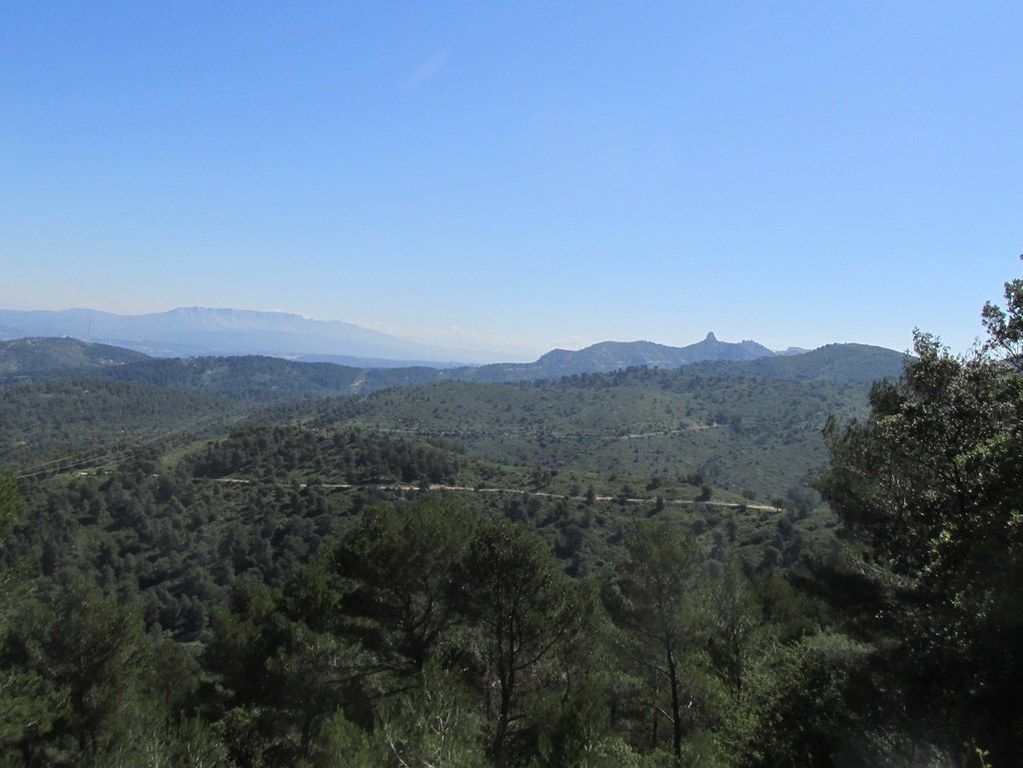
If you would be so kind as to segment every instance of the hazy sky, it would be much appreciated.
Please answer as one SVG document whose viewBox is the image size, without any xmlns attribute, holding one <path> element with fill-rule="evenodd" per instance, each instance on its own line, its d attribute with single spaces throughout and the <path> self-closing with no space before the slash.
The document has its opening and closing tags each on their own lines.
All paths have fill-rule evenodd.
<svg viewBox="0 0 1023 768">
<path fill-rule="evenodd" d="M 1022 270 L 1023 224 L 1023 3 L 1012 2 L 575 2 L 65 2 L 25 1 L 0 6 L 0 307 L 56 309 L 83 306 L 132 314 L 192 305 L 293 311 L 318 319 L 340 319 L 438 344 L 538 351 L 611 339 L 688 344 L 712 330 L 724 341 L 751 338 L 775 348 L 855 341 L 906 349 L 916 325 L 962 350 L 980 333 L 979 308 Z"/>
</svg>

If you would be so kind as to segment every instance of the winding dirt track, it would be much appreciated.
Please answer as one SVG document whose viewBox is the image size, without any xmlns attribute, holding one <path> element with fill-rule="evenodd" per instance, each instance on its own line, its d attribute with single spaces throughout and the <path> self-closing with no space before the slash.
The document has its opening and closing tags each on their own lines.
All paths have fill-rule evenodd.
<svg viewBox="0 0 1023 768">
<path fill-rule="evenodd" d="M 527 489 L 483 487 L 478 488 L 467 486 L 436 484 L 430 484 L 426 490 L 433 491 L 440 491 L 521 495 L 526 494 L 531 496 L 558 499 L 580 499 L 584 497 L 541 491 L 534 491 Z M 710 507 L 736 509 L 742 507 L 752 510 L 776 512 L 785 511 L 775 506 L 716 501 L 703 501 L 684 499 L 663 499 L 664 505 L 699 505 Z M 423 490 L 421 486 L 408 484 L 376 485 L 359 485 L 344 483 L 316 483 L 318 487 L 335 490 L 349 490 L 361 487 L 372 487 L 380 490 L 397 491 L 416 491 Z M 634 504 L 644 504 L 653 503 L 655 499 L 648 498 L 596 495 L 593 500 L 602 501 L 616 501 Z M 215 479 L 216 482 L 231 484 L 251 484 L 256 482 L 250 479 L 225 477 Z M 308 484 L 300 483 L 299 488 L 305 488 Z"/>
</svg>

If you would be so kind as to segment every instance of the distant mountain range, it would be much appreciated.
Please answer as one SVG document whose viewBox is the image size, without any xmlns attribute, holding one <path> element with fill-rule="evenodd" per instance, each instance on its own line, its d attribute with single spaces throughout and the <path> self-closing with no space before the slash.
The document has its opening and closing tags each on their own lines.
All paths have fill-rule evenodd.
<svg viewBox="0 0 1023 768">
<path fill-rule="evenodd" d="M 349 364 L 372 364 L 376 367 L 422 363 L 436 367 L 492 361 L 501 357 L 487 352 L 449 349 L 417 343 L 341 321 L 318 321 L 287 313 L 193 307 L 142 315 L 120 315 L 88 309 L 75 309 L 60 311 L 32 311 L 0 310 L 0 340 L 27 337 L 68 337 L 114 345 L 158 357 L 182 357 L 259 354 L 295 359 L 304 356 L 338 356 Z"/>
<path fill-rule="evenodd" d="M 0 340 L 33 337 L 66 337 L 122 347 L 156 357 L 264 355 L 308 362 L 328 362 L 363 368 L 426 366 L 442 369 L 491 362 L 497 355 L 485 352 L 449 349 L 421 344 L 340 321 L 318 321 L 287 313 L 193 307 L 142 315 L 119 315 L 88 309 L 53 311 L 0 310 Z M 710 332 L 703 341 L 683 347 L 672 347 L 647 341 L 599 343 L 578 351 L 555 349 L 531 363 L 490 363 L 478 372 L 480 380 L 510 380 L 528 378 L 554 378 L 577 373 L 609 371 L 632 366 L 675 368 L 695 362 L 749 360 L 806 351 L 791 348 L 779 354 L 753 341 L 721 342 Z"/>
<path fill-rule="evenodd" d="M 683 347 L 673 347 L 646 341 L 622 342 L 602 342 L 577 351 L 555 349 L 543 355 L 534 363 L 514 364 L 493 364 L 480 367 L 476 376 L 460 376 L 484 381 L 503 381 L 549 379 L 578 374 L 607 372 L 632 367 L 643 367 L 671 369 L 706 361 L 747 361 L 801 353 L 807 351 L 791 348 L 781 353 L 773 351 L 754 341 L 746 340 L 736 343 L 719 341 L 711 331 L 702 341 Z"/>
<path fill-rule="evenodd" d="M 359 367 L 320 362 L 302 362 L 266 356 L 209 356 L 190 358 L 153 358 L 127 349 L 63 338 L 35 338 L 0 342 L 0 385 L 59 377 L 96 378 L 260 401 L 284 401 L 307 397 L 364 394 L 384 389 L 447 381 L 502 383 L 558 379 L 566 376 L 593 375 L 628 368 L 684 369 L 709 376 L 859 384 L 882 378 L 898 378 L 906 356 L 884 348 L 853 344 L 835 344 L 799 354 L 776 354 L 750 341 L 733 344 L 716 341 L 711 333 L 704 341 L 680 349 L 642 342 L 598 344 L 577 352 L 556 350 L 529 364 L 498 364 L 449 368 L 410 366 Z M 717 353 L 720 359 L 708 360 L 700 356 Z M 750 357 L 761 350 L 772 356 Z"/>
</svg>

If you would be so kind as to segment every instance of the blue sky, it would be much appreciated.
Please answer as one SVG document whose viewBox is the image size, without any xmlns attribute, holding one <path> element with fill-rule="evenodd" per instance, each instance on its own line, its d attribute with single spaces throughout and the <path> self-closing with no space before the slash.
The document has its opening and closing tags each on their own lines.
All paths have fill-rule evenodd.
<svg viewBox="0 0 1023 768">
<path fill-rule="evenodd" d="M 1019 2 L 891 2 L 407 3 L 19 2 L 0 7 L 0 306 L 15 309 L 89 307 L 130 314 L 193 305 L 294 311 L 312 318 L 344 320 L 432 343 L 530 354 L 609 339 L 688 344 L 712 330 L 723 340 L 754 339 L 775 348 L 853 341 L 906 349 L 917 326 L 964 350 L 981 332 L 979 308 L 1022 270 L 1023 224 L 1023 6 Z"/>
</svg>

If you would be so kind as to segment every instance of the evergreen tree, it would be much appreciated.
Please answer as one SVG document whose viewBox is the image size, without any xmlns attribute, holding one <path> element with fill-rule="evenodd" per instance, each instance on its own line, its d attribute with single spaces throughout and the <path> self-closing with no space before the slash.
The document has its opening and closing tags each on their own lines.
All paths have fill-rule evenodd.
<svg viewBox="0 0 1023 768">
<path fill-rule="evenodd" d="M 658 745 L 659 721 L 666 719 L 671 729 L 671 749 L 676 761 L 681 760 L 683 741 L 695 728 L 690 704 L 700 697 L 697 670 L 704 662 L 699 657 L 704 640 L 705 624 L 702 589 L 706 586 L 702 577 L 703 555 L 695 538 L 670 520 L 656 519 L 640 521 L 624 544 L 624 553 L 616 565 L 613 578 L 605 588 L 604 601 L 611 619 L 619 630 L 617 646 L 627 663 L 644 687 L 643 706 L 651 718 L 650 741 L 653 748 Z"/>
<path fill-rule="evenodd" d="M 891 663 L 913 716 L 934 723 L 950 723 L 957 750 L 990 749 L 993 764 L 1011 764 L 1023 748 L 1023 590 L 1023 384 L 1018 349 L 1023 323 L 1023 280 L 1007 284 L 1008 311 L 988 305 L 983 315 L 991 337 L 983 349 L 964 356 L 952 355 L 928 334 L 916 334 L 916 355 L 899 381 L 876 383 L 870 395 L 870 419 L 841 427 L 832 419 L 826 431 L 831 446 L 831 466 L 821 477 L 817 486 L 851 532 L 867 545 L 875 563 L 891 574 L 887 629 L 901 641 Z M 1004 360 L 990 353 L 1005 350 Z"/>
</svg>

